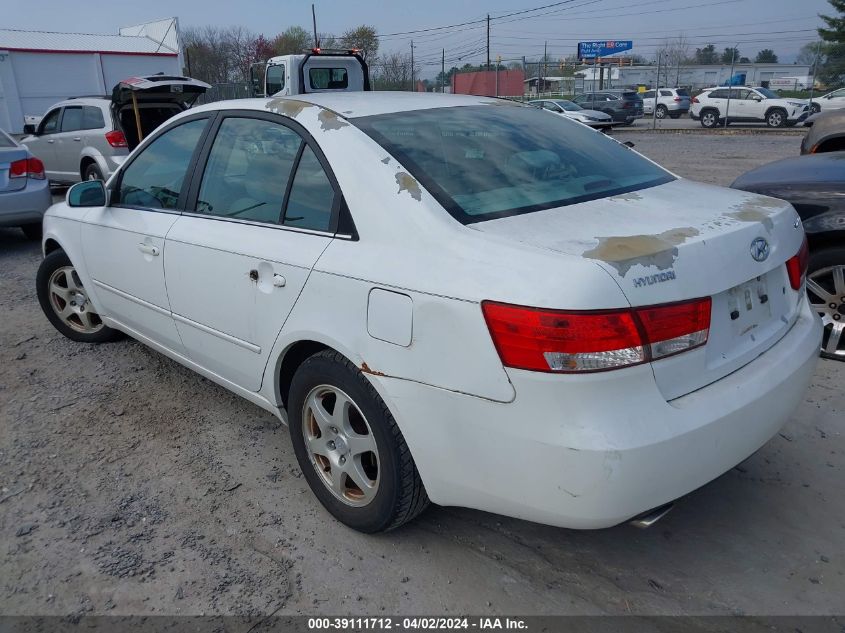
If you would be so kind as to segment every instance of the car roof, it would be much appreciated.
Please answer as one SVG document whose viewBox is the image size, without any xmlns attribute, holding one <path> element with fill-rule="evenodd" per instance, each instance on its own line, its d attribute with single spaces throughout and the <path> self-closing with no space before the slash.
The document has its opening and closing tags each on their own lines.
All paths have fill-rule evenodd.
<svg viewBox="0 0 845 633">
<path fill-rule="evenodd" d="M 437 108 L 479 105 L 503 105 L 521 107 L 521 103 L 504 99 L 454 94 L 375 91 L 356 91 L 354 92 L 330 92 L 301 94 L 288 97 L 279 97 L 222 101 L 194 107 L 191 112 L 226 109 L 252 109 L 262 111 L 284 109 L 284 102 L 307 103 L 331 110 L 347 119 L 376 115 Z"/>
</svg>

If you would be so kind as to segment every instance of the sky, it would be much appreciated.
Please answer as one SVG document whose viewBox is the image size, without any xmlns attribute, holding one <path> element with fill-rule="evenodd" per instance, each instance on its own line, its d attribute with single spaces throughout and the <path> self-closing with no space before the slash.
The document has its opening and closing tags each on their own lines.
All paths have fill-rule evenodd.
<svg viewBox="0 0 845 633">
<path fill-rule="evenodd" d="M 445 48 L 447 66 L 486 62 L 486 15 L 491 15 L 491 57 L 515 60 L 525 56 L 530 60 L 540 58 L 547 43 L 549 55 L 556 58 L 575 53 L 578 40 L 633 39 L 635 52 L 651 59 L 663 40 L 684 34 L 692 50 L 712 42 L 719 51 L 736 44 L 742 55 L 753 59 L 759 49 L 772 48 L 783 62 L 792 62 L 802 44 L 817 41 L 818 14 L 833 12 L 827 0 L 603 0 L 490 0 L 486 2 L 451 0 L 315 0 L 319 32 L 340 33 L 353 26 L 368 24 L 378 29 L 381 51 L 409 50 L 413 39 L 416 60 L 422 67 L 422 77 L 432 76 L 439 71 L 441 52 Z M 30 30 L 116 33 L 119 27 L 169 17 L 179 17 L 180 27 L 239 25 L 270 37 L 291 25 L 300 25 L 311 31 L 311 2 L 299 1 L 238 0 L 225 2 L 204 0 L 144 0 L 140 2 L 93 0 L 72 3 L 67 0 L 41 0 L 27 5 L 25 11 L 6 13 L 3 27 Z"/>
</svg>

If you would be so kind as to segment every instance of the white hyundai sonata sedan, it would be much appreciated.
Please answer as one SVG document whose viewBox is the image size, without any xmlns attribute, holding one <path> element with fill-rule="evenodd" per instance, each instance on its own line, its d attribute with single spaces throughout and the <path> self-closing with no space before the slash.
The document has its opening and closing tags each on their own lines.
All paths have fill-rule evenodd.
<svg viewBox="0 0 845 633">
<path fill-rule="evenodd" d="M 469 507 L 569 528 L 602 528 L 636 517 L 655 518 L 667 504 L 710 481 L 754 453 L 775 434 L 801 400 L 816 363 L 822 330 L 803 293 L 807 254 L 802 226 L 794 209 L 783 201 L 682 180 L 612 139 L 534 108 L 482 97 L 361 92 L 213 103 L 174 117 L 141 144 L 107 183 L 79 182 L 46 215 L 37 290 L 45 315 L 61 333 L 78 342 L 105 342 L 124 332 L 287 421 L 297 459 L 315 495 L 336 519 L 367 533 L 397 527 L 433 503 Z"/>
</svg>

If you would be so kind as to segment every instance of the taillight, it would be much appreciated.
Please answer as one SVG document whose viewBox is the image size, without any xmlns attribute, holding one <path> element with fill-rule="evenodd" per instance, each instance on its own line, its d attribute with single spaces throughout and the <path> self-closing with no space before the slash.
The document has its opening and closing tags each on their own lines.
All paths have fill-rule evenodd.
<svg viewBox="0 0 845 633">
<path fill-rule="evenodd" d="M 21 178 L 44 179 L 45 175 L 44 166 L 41 160 L 32 156 L 31 158 L 22 159 L 12 162 L 9 169 L 9 178 Z"/>
<path fill-rule="evenodd" d="M 105 137 L 110 146 L 116 148 L 124 148 L 129 147 L 125 136 L 122 131 L 110 131 L 105 134 Z"/>
<path fill-rule="evenodd" d="M 808 268 L 809 258 L 809 251 L 807 239 L 805 235 L 798 253 L 790 259 L 786 261 L 786 266 L 791 287 L 796 291 L 800 289 Z"/>
<path fill-rule="evenodd" d="M 680 97 L 676 96 L 673 100 L 676 102 L 680 102 L 682 99 Z"/>
<path fill-rule="evenodd" d="M 515 368 L 546 372 L 573 373 L 603 371 L 636 365 L 679 353 L 705 344 L 709 333 L 711 300 L 706 298 L 678 303 L 630 309 L 587 311 L 548 310 L 486 301 L 482 303 L 482 310 L 495 346 L 504 365 Z"/>
<path fill-rule="evenodd" d="M 697 97 L 692 97 L 691 102 L 694 103 L 700 103 Z"/>
</svg>

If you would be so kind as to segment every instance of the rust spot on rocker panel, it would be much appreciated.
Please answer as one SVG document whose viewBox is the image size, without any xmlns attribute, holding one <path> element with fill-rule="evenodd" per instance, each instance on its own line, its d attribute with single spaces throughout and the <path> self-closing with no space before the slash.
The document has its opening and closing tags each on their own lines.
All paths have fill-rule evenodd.
<svg viewBox="0 0 845 633">
<path fill-rule="evenodd" d="M 645 235 L 602 237 L 597 237 L 599 244 L 594 248 L 584 252 L 582 256 L 606 262 L 615 268 L 623 278 L 634 265 L 653 266 L 660 270 L 671 268 L 678 254 L 677 246 L 683 243 L 689 238 L 699 235 L 698 229 L 690 227 L 672 229 L 656 235 Z"/>
<path fill-rule="evenodd" d="M 395 175 L 396 182 L 399 187 L 397 194 L 407 190 L 411 196 L 417 201 L 421 201 L 421 189 L 417 180 L 408 173 L 400 171 Z"/>
<path fill-rule="evenodd" d="M 366 362 L 363 362 L 360 368 L 362 372 L 372 375 L 377 376 L 386 376 L 386 374 L 372 369 L 368 366 Z"/>
</svg>

